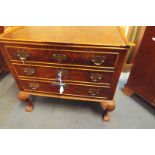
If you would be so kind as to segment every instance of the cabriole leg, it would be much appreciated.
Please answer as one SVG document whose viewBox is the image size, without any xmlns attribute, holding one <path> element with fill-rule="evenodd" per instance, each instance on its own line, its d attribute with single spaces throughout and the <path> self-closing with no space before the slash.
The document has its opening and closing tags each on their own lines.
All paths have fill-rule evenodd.
<svg viewBox="0 0 155 155">
<path fill-rule="evenodd" d="M 114 100 L 110 101 L 106 100 L 108 101 L 105 101 L 101 102 L 101 105 L 104 110 L 104 115 L 103 113 L 102 120 L 105 121 L 110 121 L 110 117 L 109 112 L 114 110 L 115 108 L 115 101 Z"/>
</svg>

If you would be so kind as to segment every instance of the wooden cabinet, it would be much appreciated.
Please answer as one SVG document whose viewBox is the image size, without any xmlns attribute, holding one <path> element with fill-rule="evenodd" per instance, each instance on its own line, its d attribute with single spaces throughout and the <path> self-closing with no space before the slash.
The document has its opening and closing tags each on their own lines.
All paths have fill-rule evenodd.
<svg viewBox="0 0 155 155">
<path fill-rule="evenodd" d="M 138 51 L 136 57 L 134 61 L 134 65 L 133 66 L 128 80 L 126 85 L 125 86 L 124 91 L 127 95 L 131 95 L 135 93 L 141 97 L 149 103 L 154 106 L 155 106 L 155 27 L 153 26 L 146 26 L 148 27 L 143 27 L 142 31 L 143 35 L 143 37 L 141 41 L 141 43 L 139 43 Z"/>
<path fill-rule="evenodd" d="M 114 110 L 115 106 L 114 100 L 114 96 L 117 85 L 126 53 L 129 48 L 126 41 L 123 38 L 118 27 L 87 27 L 69 27 L 71 26 L 64 27 L 60 26 L 54 27 L 43 27 L 20 27 L 13 31 L 0 37 L 0 47 L 12 73 L 19 87 L 20 90 L 18 98 L 28 103 L 27 111 L 32 111 L 32 104 L 29 98 L 29 95 L 45 96 L 78 100 L 93 101 L 101 104 L 104 110 L 103 120 L 108 121 L 109 117 L 108 112 Z"/>
</svg>

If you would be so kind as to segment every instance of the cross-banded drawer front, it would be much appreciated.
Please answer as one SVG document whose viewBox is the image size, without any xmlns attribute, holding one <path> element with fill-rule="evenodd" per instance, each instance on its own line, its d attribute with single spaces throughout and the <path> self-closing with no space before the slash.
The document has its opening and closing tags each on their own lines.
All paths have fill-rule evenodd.
<svg viewBox="0 0 155 155">
<path fill-rule="evenodd" d="M 6 48 L 11 59 L 11 60 L 15 60 L 29 62 L 38 63 L 47 63 L 63 65 L 68 65 L 73 66 L 71 65 L 80 66 L 90 67 L 94 67 L 112 68 L 112 69 L 115 67 L 117 59 L 118 53 L 114 52 L 100 51 L 101 52 L 91 51 L 83 51 L 65 50 L 67 51 L 61 50 L 53 49 L 25 48 L 10 47 L 6 47 Z"/>
<path fill-rule="evenodd" d="M 30 91 L 46 93 L 53 94 L 68 95 L 79 96 L 83 97 L 98 98 L 107 98 L 110 90 L 108 87 L 100 87 L 94 86 L 96 87 L 89 85 L 82 85 L 67 83 L 65 83 L 64 90 L 65 91 L 61 94 L 59 92 L 59 87 L 60 89 L 59 83 L 55 82 L 56 83 L 50 82 L 40 82 L 36 81 L 20 80 L 20 84 L 21 83 L 24 90 L 25 91 Z"/>
<path fill-rule="evenodd" d="M 83 69 L 73 68 L 75 69 L 69 68 L 62 68 L 51 66 L 44 66 L 26 65 L 14 64 L 15 69 L 19 77 L 22 76 L 30 78 L 45 78 L 49 80 L 56 80 L 58 77 L 58 73 L 62 72 L 62 80 L 66 81 L 81 82 L 90 82 L 95 84 L 100 83 L 110 85 L 113 73 L 113 71 L 105 70 L 99 70 L 97 71 L 89 69 Z"/>
</svg>

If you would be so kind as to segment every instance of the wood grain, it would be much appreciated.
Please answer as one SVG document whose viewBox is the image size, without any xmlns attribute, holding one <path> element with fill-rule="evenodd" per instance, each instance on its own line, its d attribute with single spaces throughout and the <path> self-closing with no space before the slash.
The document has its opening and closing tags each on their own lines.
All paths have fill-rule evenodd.
<svg viewBox="0 0 155 155">
<path fill-rule="evenodd" d="M 109 119 L 109 112 L 114 110 L 114 96 L 117 85 L 127 50 L 130 48 L 127 42 L 119 31 L 117 27 L 103 27 L 105 26 L 97 27 L 80 27 L 77 26 L 73 27 L 61 27 L 20 27 L 0 36 L 0 48 L 12 74 L 16 81 L 20 90 L 19 98 L 21 98 L 23 93 L 30 95 L 54 97 L 67 99 L 100 102 L 106 110 L 106 115 L 104 115 L 105 121 Z M 64 75 L 62 79 L 65 84 L 65 88 L 62 94 L 59 93 L 59 87 L 57 79 L 58 70 L 64 70 L 68 73 Z M 28 97 L 26 100 L 28 105 L 28 109 L 32 110 L 32 104 Z M 21 61 L 21 57 L 25 56 L 24 61 Z M 97 81 L 99 76 L 104 76 Z M 24 52 L 20 53 L 24 50 Z"/>
<path fill-rule="evenodd" d="M 118 27 L 112 26 L 29 26 L 24 26 L 26 27 L 21 27 L 17 28 L 17 30 L 2 36 L 1 40 L 2 39 L 15 40 L 26 41 L 47 42 L 67 43 L 74 44 L 102 45 L 117 46 L 126 46 L 126 44 L 122 38 L 117 28 Z"/>
</svg>

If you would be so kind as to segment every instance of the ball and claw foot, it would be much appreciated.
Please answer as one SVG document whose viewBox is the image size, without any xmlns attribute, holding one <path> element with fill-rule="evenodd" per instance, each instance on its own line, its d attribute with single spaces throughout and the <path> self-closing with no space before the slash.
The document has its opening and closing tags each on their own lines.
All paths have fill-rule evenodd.
<svg viewBox="0 0 155 155">
<path fill-rule="evenodd" d="M 27 103 L 26 110 L 28 112 L 32 112 L 33 108 L 33 105 L 29 99 L 28 100 L 30 101 L 26 101 L 30 103 Z"/>
<path fill-rule="evenodd" d="M 29 98 L 29 94 L 28 94 L 24 92 L 20 91 L 18 95 L 18 99 L 27 103 L 26 108 L 27 113 L 28 112 L 32 112 L 33 108 L 33 105 L 30 99 Z"/>
<path fill-rule="evenodd" d="M 109 112 L 114 110 L 115 108 L 115 101 L 113 100 L 111 101 L 103 101 L 101 104 L 102 108 L 104 109 L 104 113 L 102 117 L 102 120 L 108 122 L 110 121 L 110 117 Z"/>
<path fill-rule="evenodd" d="M 107 113 L 102 116 L 102 121 L 109 122 L 110 120 L 110 115 Z"/>
</svg>

